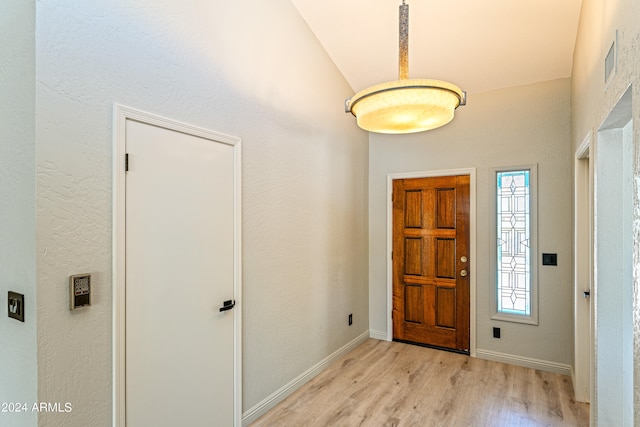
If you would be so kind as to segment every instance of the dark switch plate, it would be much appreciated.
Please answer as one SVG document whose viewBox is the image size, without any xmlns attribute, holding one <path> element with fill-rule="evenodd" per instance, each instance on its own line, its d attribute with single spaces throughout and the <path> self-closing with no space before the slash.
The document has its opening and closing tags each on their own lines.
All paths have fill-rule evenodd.
<svg viewBox="0 0 640 427">
<path fill-rule="evenodd" d="M 24 296 L 25 295 L 10 291 L 8 293 L 8 316 L 17 320 L 24 322 Z"/>
<path fill-rule="evenodd" d="M 557 266 L 557 254 L 553 253 L 543 253 L 542 256 L 542 264 L 544 265 L 548 265 Z"/>
<path fill-rule="evenodd" d="M 498 339 L 501 338 L 501 331 L 499 327 L 493 327 L 493 337 Z"/>
</svg>

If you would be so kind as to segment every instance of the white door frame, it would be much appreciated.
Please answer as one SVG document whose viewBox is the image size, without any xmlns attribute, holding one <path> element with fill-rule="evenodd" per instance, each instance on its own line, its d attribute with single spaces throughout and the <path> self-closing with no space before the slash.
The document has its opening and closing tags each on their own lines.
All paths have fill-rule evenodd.
<svg viewBox="0 0 640 427">
<path fill-rule="evenodd" d="M 393 202 L 392 198 L 393 190 L 393 181 L 397 179 L 423 178 L 443 176 L 470 175 L 470 222 L 469 227 L 470 280 L 470 356 L 475 357 L 476 347 L 476 253 L 476 168 L 466 168 L 462 169 L 455 169 L 387 174 L 387 341 L 393 341 L 393 321 L 392 317 L 393 305 L 393 264 L 391 256 L 393 245 Z"/>
<path fill-rule="evenodd" d="M 114 103 L 113 128 L 113 300 L 113 427 L 126 427 L 125 406 L 126 399 L 125 390 L 125 333 L 126 329 L 125 318 L 125 264 L 126 260 L 125 245 L 126 232 L 125 227 L 125 165 L 126 121 L 132 120 L 233 146 L 234 158 L 234 297 L 236 304 L 233 311 L 234 321 L 234 426 L 240 427 L 242 422 L 242 345 L 241 328 L 242 311 L 241 288 L 242 282 L 241 271 L 241 142 L 239 138 L 211 131 L 206 129 Z"/>
<path fill-rule="evenodd" d="M 572 376 L 576 401 L 589 403 L 594 389 L 592 381 L 594 377 L 593 372 L 593 318 L 591 314 L 593 297 L 585 299 L 584 292 L 588 290 L 593 294 L 593 167 L 593 135 L 590 131 L 575 153 L 574 166 L 574 216 L 574 342 L 574 363 L 572 369 Z"/>
</svg>

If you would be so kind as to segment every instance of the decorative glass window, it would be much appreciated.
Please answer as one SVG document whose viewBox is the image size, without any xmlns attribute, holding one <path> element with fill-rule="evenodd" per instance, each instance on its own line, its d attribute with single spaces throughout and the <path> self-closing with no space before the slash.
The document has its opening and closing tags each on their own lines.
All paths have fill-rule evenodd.
<svg viewBox="0 0 640 427">
<path fill-rule="evenodd" d="M 493 252 L 493 266 L 495 282 L 494 319 L 531 323 L 537 323 L 535 261 L 535 197 L 536 166 L 530 166 L 516 169 L 495 169 L 495 216 L 495 248 Z"/>
<path fill-rule="evenodd" d="M 530 218 L 530 173 L 528 169 L 523 171 L 497 172 L 497 272 L 498 312 L 524 315 L 528 316 L 531 312 L 531 285 Z"/>
</svg>

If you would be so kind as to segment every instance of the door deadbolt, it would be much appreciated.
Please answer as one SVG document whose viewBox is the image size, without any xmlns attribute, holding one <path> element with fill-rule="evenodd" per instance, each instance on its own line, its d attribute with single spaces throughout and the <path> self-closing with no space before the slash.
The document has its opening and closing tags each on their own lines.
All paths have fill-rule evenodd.
<svg viewBox="0 0 640 427">
<path fill-rule="evenodd" d="M 462 277 L 466 277 L 468 273 L 467 270 L 462 270 L 460 273 L 460 274 Z"/>
<path fill-rule="evenodd" d="M 460 259 L 461 262 L 466 263 L 468 259 L 467 258 L 466 256 L 462 256 Z"/>
</svg>

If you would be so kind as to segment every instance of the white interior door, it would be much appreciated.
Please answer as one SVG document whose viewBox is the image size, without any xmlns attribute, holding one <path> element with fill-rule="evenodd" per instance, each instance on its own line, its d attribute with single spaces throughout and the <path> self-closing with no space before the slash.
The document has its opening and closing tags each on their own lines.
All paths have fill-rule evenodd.
<svg viewBox="0 0 640 427">
<path fill-rule="evenodd" d="M 125 351 L 125 414 L 127 426 L 239 426 L 237 394 L 237 349 L 234 331 L 234 310 L 219 311 L 226 300 L 235 300 L 236 268 L 236 214 L 234 207 L 236 202 L 234 146 L 156 125 L 126 119 L 126 149 L 129 167 L 126 176 L 125 225 Z"/>
</svg>

